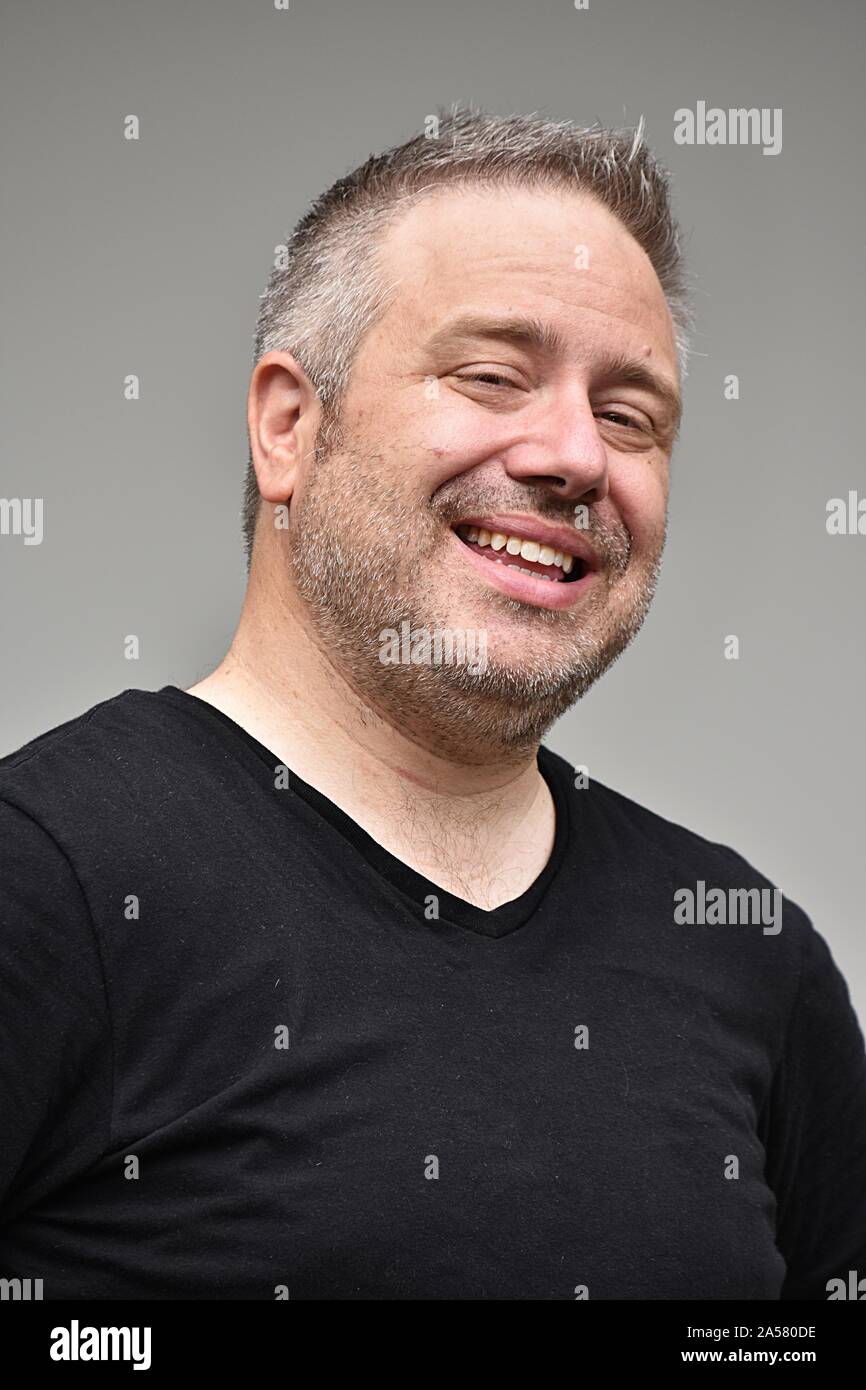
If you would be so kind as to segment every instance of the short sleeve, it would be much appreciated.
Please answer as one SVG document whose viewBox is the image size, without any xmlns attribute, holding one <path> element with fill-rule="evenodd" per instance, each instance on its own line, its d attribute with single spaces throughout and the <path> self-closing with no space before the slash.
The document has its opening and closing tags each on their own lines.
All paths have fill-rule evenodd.
<svg viewBox="0 0 866 1390">
<path fill-rule="evenodd" d="M 88 907 L 72 866 L 49 833 L 39 823 L 17 807 L 0 800 L 0 1226 L 92 1164 L 105 1149 L 110 1128 L 112 1064 L 110 1027 L 102 970 Z"/>
<path fill-rule="evenodd" d="M 788 1264 L 781 1299 L 828 1299 L 827 1282 L 837 1277 L 847 1281 L 850 1269 L 866 1274 L 866 1048 L 845 982 L 824 940 L 806 919 L 807 931 L 801 975 L 768 1108 L 766 1137 L 767 1177 L 777 1199 L 777 1246 Z"/>
</svg>

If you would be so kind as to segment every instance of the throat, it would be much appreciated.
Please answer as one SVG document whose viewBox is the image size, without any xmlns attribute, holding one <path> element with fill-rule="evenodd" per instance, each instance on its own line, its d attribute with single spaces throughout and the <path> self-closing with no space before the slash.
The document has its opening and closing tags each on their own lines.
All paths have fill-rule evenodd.
<svg viewBox="0 0 866 1390">
<path fill-rule="evenodd" d="M 524 895 L 533 885 L 547 866 L 555 843 L 556 817 L 551 791 L 535 767 L 531 771 L 531 790 L 511 788 L 507 797 L 475 808 L 470 818 L 464 806 L 450 814 L 447 805 L 439 806 L 431 817 L 423 813 L 414 822 L 409 817 L 399 826 L 380 827 L 376 837 L 393 855 L 435 885 L 474 907 L 490 912 Z"/>
</svg>

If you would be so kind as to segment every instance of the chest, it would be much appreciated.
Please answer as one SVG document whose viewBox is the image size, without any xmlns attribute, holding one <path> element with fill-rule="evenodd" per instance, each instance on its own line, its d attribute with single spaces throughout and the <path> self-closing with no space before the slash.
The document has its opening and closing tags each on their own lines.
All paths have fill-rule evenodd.
<svg viewBox="0 0 866 1390">
<path fill-rule="evenodd" d="M 141 1246 L 157 1240 L 195 1282 L 267 1299 L 279 1284 L 294 1298 L 774 1298 L 785 1271 L 774 1243 L 775 1200 L 764 1180 L 764 1152 L 757 1133 L 764 1062 L 734 1013 L 727 1019 L 684 980 L 642 978 L 640 988 L 627 988 L 623 974 L 591 959 L 571 968 L 490 970 L 434 949 L 420 955 L 405 936 L 385 952 L 375 945 L 375 923 L 360 932 L 298 936 L 204 984 L 163 999 L 160 1040 L 121 1033 L 117 1117 L 122 1148 L 139 1154 L 142 1177 L 124 1218 Z M 118 1152 L 91 1179 L 93 1194 L 108 1178 L 117 1190 Z M 101 1222 L 111 1201 L 106 1188 L 97 1196 Z"/>
</svg>

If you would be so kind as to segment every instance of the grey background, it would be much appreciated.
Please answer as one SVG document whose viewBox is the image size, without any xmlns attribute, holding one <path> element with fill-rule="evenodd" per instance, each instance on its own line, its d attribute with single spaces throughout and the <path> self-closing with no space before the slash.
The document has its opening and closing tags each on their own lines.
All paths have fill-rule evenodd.
<svg viewBox="0 0 866 1390">
<path fill-rule="evenodd" d="M 686 423 L 674 458 L 670 542 L 656 605 L 637 643 L 547 741 L 592 774 L 670 818 L 738 849 L 808 911 L 846 975 L 862 1021 L 866 1018 L 866 952 L 862 932 L 864 745 L 863 537 L 826 535 L 826 500 L 866 486 L 862 429 L 863 287 L 862 66 L 866 12 L 858 0 L 591 0 L 589 12 L 575 12 L 572 0 L 342 0 L 293 0 L 286 14 L 266 0 L 6 4 L 0 97 L 4 206 L 1 496 L 45 498 L 45 537 L 41 547 L 0 536 L 4 678 L 0 753 L 128 686 L 189 685 L 219 660 L 232 634 L 245 584 L 238 515 L 246 454 L 244 412 L 254 318 L 275 248 L 315 194 L 370 153 L 415 133 L 437 106 L 468 98 L 499 112 L 538 110 L 559 118 L 632 124 L 645 113 L 650 142 L 671 170 L 697 292 L 698 331 L 686 393 Z M 677 147 L 673 111 L 701 100 L 722 107 L 783 107 L 783 152 L 771 158 L 755 146 Z M 123 400 L 125 374 L 141 376 L 141 401 Z M 122 139 L 126 114 L 141 117 L 140 142 Z M 741 400 L 724 401 L 723 377 L 740 375 Z M 726 634 L 740 636 L 740 661 L 722 658 Z M 123 638 L 139 635 L 141 660 L 124 660 Z"/>
</svg>

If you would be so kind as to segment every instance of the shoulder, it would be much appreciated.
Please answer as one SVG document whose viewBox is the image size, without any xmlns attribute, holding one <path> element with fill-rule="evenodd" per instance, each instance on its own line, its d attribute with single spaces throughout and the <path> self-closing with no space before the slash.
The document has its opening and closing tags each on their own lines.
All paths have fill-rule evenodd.
<svg viewBox="0 0 866 1390">
<path fill-rule="evenodd" d="M 545 748 L 542 753 L 568 799 L 579 824 L 582 817 L 589 831 L 595 850 L 621 866 L 621 889 L 663 913 L 683 911 L 675 923 L 700 926 L 730 925 L 736 920 L 731 913 L 752 910 L 757 928 L 747 936 L 722 933 L 712 935 L 720 949 L 725 941 L 739 955 L 747 939 L 760 950 L 760 943 L 774 946 L 773 956 L 784 955 L 795 977 L 799 974 L 809 956 L 826 948 L 805 910 L 738 850 L 660 814 L 594 778 L 581 787 L 575 787 L 575 771 L 565 759 Z M 688 917 L 690 905 L 697 915 L 693 922 Z"/>
<path fill-rule="evenodd" d="M 94 705 L 78 715 L 36 736 L 15 750 L 0 758 L 0 795 L 4 790 L 25 785 L 27 781 L 43 773 L 56 772 L 77 763 L 82 765 L 92 759 L 94 751 L 129 742 L 129 738 L 164 719 L 164 712 L 158 708 L 159 696 L 157 692 L 129 689 Z"/>
<path fill-rule="evenodd" d="M 161 693 L 130 689 L 97 704 L 36 737 L 0 759 L 0 811 L 8 827 L 15 825 L 20 836 L 25 819 L 45 832 L 63 851 L 70 827 L 109 823 L 112 817 L 130 812 L 163 773 L 166 763 L 179 747 L 177 715 Z"/>
<path fill-rule="evenodd" d="M 693 863 L 711 864 L 722 873 L 740 875 L 746 869 L 770 887 L 770 881 L 732 847 L 709 839 L 698 832 L 658 813 L 598 780 L 587 778 L 579 779 L 575 768 L 565 759 L 544 747 L 540 754 L 555 774 L 562 788 L 573 793 L 577 806 L 584 797 L 601 829 L 633 839 L 651 853 L 662 856 L 678 865 Z M 586 783 L 581 787 L 576 786 L 576 780 Z"/>
</svg>

